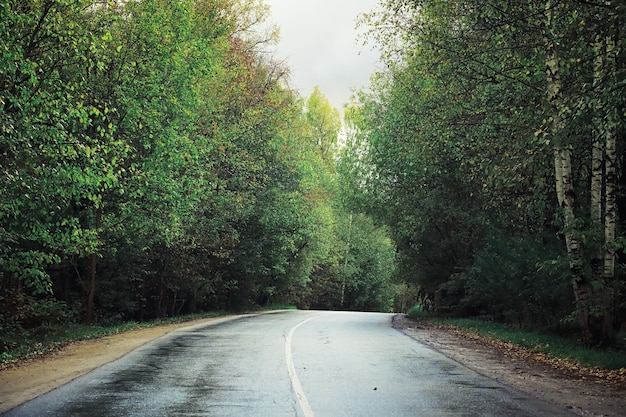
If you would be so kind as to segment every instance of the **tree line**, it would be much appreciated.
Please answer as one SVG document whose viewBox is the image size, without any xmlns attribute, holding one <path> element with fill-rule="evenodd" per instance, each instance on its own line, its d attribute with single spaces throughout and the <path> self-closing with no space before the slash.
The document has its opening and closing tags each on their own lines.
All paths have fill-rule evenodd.
<svg viewBox="0 0 626 417">
<path fill-rule="evenodd" d="M 37 328 L 77 322 L 112 323 L 219 309 L 245 309 L 281 303 L 303 307 L 390 311 L 393 307 L 394 288 L 391 282 L 395 250 L 386 230 L 362 213 L 349 211 L 336 169 L 340 116 L 318 88 L 306 99 L 288 88 L 288 69 L 274 60 L 267 47 L 276 39 L 277 30 L 266 22 L 270 9 L 260 1 L 230 0 L 174 0 L 108 1 L 78 0 L 1 0 L 0 5 L 0 331 L 3 349 L 10 348 L 13 338 Z"/>
<path fill-rule="evenodd" d="M 624 137 L 626 133 L 626 60 L 625 47 L 626 7 L 623 2 L 598 0 L 488 1 L 382 0 L 380 10 L 364 15 L 359 23 L 369 28 L 368 40 L 379 47 L 386 69 L 373 77 L 369 91 L 362 91 L 350 110 L 351 134 L 342 159 L 342 172 L 352 179 L 351 202 L 391 228 L 398 251 L 398 273 L 405 281 L 416 283 L 428 305 L 443 313 L 480 316 L 527 327 L 565 331 L 578 327 L 582 341 L 589 346 L 610 346 L 625 321 L 626 297 L 624 285 Z"/>
<path fill-rule="evenodd" d="M 288 70 L 267 52 L 278 31 L 266 22 L 271 10 L 259 0 L 152 0 L 130 1 L 74 0 L 0 1 L 0 349 L 10 349 L 19 337 L 40 328 L 77 322 L 114 323 L 220 309 L 247 309 L 281 303 L 307 308 L 401 311 L 415 302 L 445 315 L 476 316 L 524 327 L 562 332 L 576 329 L 587 346 L 610 346 L 625 321 L 624 256 L 624 143 L 626 111 L 624 35 L 626 8 L 621 2 L 562 0 L 508 2 L 479 0 L 462 2 L 381 0 L 379 10 L 361 16 L 385 66 L 344 110 L 344 121 L 318 88 L 305 99 L 289 88 Z"/>
</svg>

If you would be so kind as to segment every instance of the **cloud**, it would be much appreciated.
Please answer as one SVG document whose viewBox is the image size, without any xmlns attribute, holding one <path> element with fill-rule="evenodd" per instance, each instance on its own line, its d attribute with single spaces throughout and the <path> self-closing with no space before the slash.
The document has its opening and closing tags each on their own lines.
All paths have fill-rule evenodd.
<svg viewBox="0 0 626 417">
<path fill-rule="evenodd" d="M 376 69 L 378 54 L 370 49 L 362 46 L 357 39 L 359 32 L 355 27 L 358 15 L 370 11 L 376 7 L 378 0 L 264 0 L 271 8 L 271 20 L 281 28 L 281 40 L 275 52 L 275 56 L 278 60 L 285 59 L 291 71 L 291 87 L 297 89 L 304 96 L 308 96 L 313 90 L 314 86 L 318 85 L 323 93 L 328 97 L 334 107 L 341 109 L 349 100 L 352 89 L 366 87 L 369 83 L 369 79 Z"/>
</svg>

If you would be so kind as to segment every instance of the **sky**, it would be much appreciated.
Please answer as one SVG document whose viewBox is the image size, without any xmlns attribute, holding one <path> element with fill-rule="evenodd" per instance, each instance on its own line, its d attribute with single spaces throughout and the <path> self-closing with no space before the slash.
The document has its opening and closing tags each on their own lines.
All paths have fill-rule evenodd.
<svg viewBox="0 0 626 417">
<path fill-rule="evenodd" d="M 352 91 L 368 87 L 370 76 L 377 70 L 378 54 L 370 45 L 362 46 L 362 39 L 356 39 L 364 31 L 355 29 L 357 16 L 375 9 L 379 0 L 263 0 L 271 8 L 269 21 L 280 27 L 280 41 L 275 52 L 275 58 L 280 61 L 284 59 L 290 70 L 290 87 L 299 91 L 303 97 L 309 96 L 316 85 L 329 100 L 332 106 L 341 111 L 350 98 Z"/>
</svg>

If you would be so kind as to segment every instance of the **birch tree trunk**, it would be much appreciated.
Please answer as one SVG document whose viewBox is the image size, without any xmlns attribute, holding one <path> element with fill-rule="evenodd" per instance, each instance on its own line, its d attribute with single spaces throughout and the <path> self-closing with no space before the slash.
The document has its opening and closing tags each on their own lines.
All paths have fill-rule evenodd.
<svg viewBox="0 0 626 417">
<path fill-rule="evenodd" d="M 593 339 L 590 318 L 592 290 L 589 280 L 584 275 L 581 250 L 581 242 L 575 230 L 576 213 L 575 208 L 575 193 L 572 178 L 571 152 L 564 140 L 564 123 L 563 114 L 566 108 L 563 96 L 559 57 L 555 41 L 557 35 L 555 19 L 558 11 L 557 6 L 551 1 L 547 1 L 545 7 L 544 45 L 546 54 L 547 98 L 551 108 L 551 134 L 554 147 L 554 155 L 556 190 L 558 200 L 564 220 L 563 232 L 566 240 L 566 247 L 569 258 L 570 273 L 575 297 L 582 339 L 585 344 L 591 344 Z"/>
<path fill-rule="evenodd" d="M 592 257 L 591 262 L 592 280 L 597 281 L 601 281 L 603 277 L 604 269 L 603 265 L 604 261 L 603 246 L 603 207 L 602 203 L 603 197 L 604 165 L 604 149 L 602 117 L 602 106 L 598 103 L 595 110 L 593 119 L 592 142 L 590 193 L 590 225 L 594 236 L 593 245 L 591 252 Z M 594 70 L 593 93 L 596 98 L 602 96 L 602 76 L 604 65 L 603 43 L 603 35 L 597 35 L 596 38 L 594 48 L 595 57 L 594 62 Z"/>
<path fill-rule="evenodd" d="M 604 345 L 612 343 L 615 336 L 614 326 L 615 309 L 614 296 L 615 274 L 615 245 L 617 213 L 616 194 L 617 181 L 616 168 L 616 146 L 617 126 L 616 107 L 612 99 L 610 91 L 615 84 L 617 68 L 616 41 L 617 27 L 613 16 L 607 17 L 604 10 L 596 15 L 596 35 L 593 49 L 595 53 L 593 79 L 593 93 L 592 102 L 594 106 L 593 127 L 591 193 L 591 224 L 594 232 L 598 232 L 598 242 L 592 250 L 592 275 L 593 287 L 596 293 L 594 300 L 597 312 L 599 327 L 596 337 L 597 344 Z M 604 3 L 608 10 L 610 3 Z"/>
<path fill-rule="evenodd" d="M 350 213 L 349 219 L 347 239 L 346 250 L 344 264 L 344 271 L 341 286 L 340 306 L 343 308 L 345 300 L 346 276 L 347 271 L 348 261 L 350 250 L 350 244 L 352 225 L 353 217 Z"/>
<path fill-rule="evenodd" d="M 603 131 L 605 142 L 605 202 L 604 225 L 604 271 L 605 292 L 602 303 L 604 316 L 602 332 L 603 342 L 608 343 L 612 342 L 615 337 L 614 321 L 615 313 L 614 297 L 615 265 L 616 256 L 615 245 L 617 214 L 616 193 L 617 187 L 616 158 L 617 131 L 618 119 L 616 106 L 612 106 L 609 99 L 607 105 L 602 106 L 607 110 L 603 113 L 605 122 Z M 605 55 L 606 59 L 605 72 L 607 80 L 604 84 L 612 88 L 617 77 L 617 48 L 616 35 L 618 31 L 616 22 L 610 29 L 608 34 L 605 38 Z"/>
<path fill-rule="evenodd" d="M 616 256 L 614 243 L 616 235 L 617 206 L 616 203 L 616 186 L 617 180 L 615 164 L 616 158 L 616 134 L 613 132 L 609 132 L 606 139 L 605 186 L 605 210 L 604 241 L 605 246 L 604 261 L 604 291 L 602 303 L 604 318 L 603 316 L 602 339 L 603 344 L 609 344 L 613 342 L 615 338 L 615 330 L 614 326 L 615 308 L 614 294 L 615 282 L 615 262 Z"/>
</svg>

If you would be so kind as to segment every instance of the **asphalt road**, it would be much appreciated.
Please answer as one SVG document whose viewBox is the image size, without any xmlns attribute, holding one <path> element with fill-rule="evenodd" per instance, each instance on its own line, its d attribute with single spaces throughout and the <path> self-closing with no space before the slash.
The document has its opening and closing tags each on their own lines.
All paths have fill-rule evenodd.
<svg viewBox="0 0 626 417">
<path fill-rule="evenodd" d="M 245 317 L 216 324 L 204 324 L 175 331 L 140 348 L 123 357 L 49 393 L 8 412 L 6 416 L 118 416 L 321 417 L 496 416 L 572 416 L 566 411 L 513 390 L 470 370 L 391 328 L 391 314 L 289 311 Z"/>
</svg>

